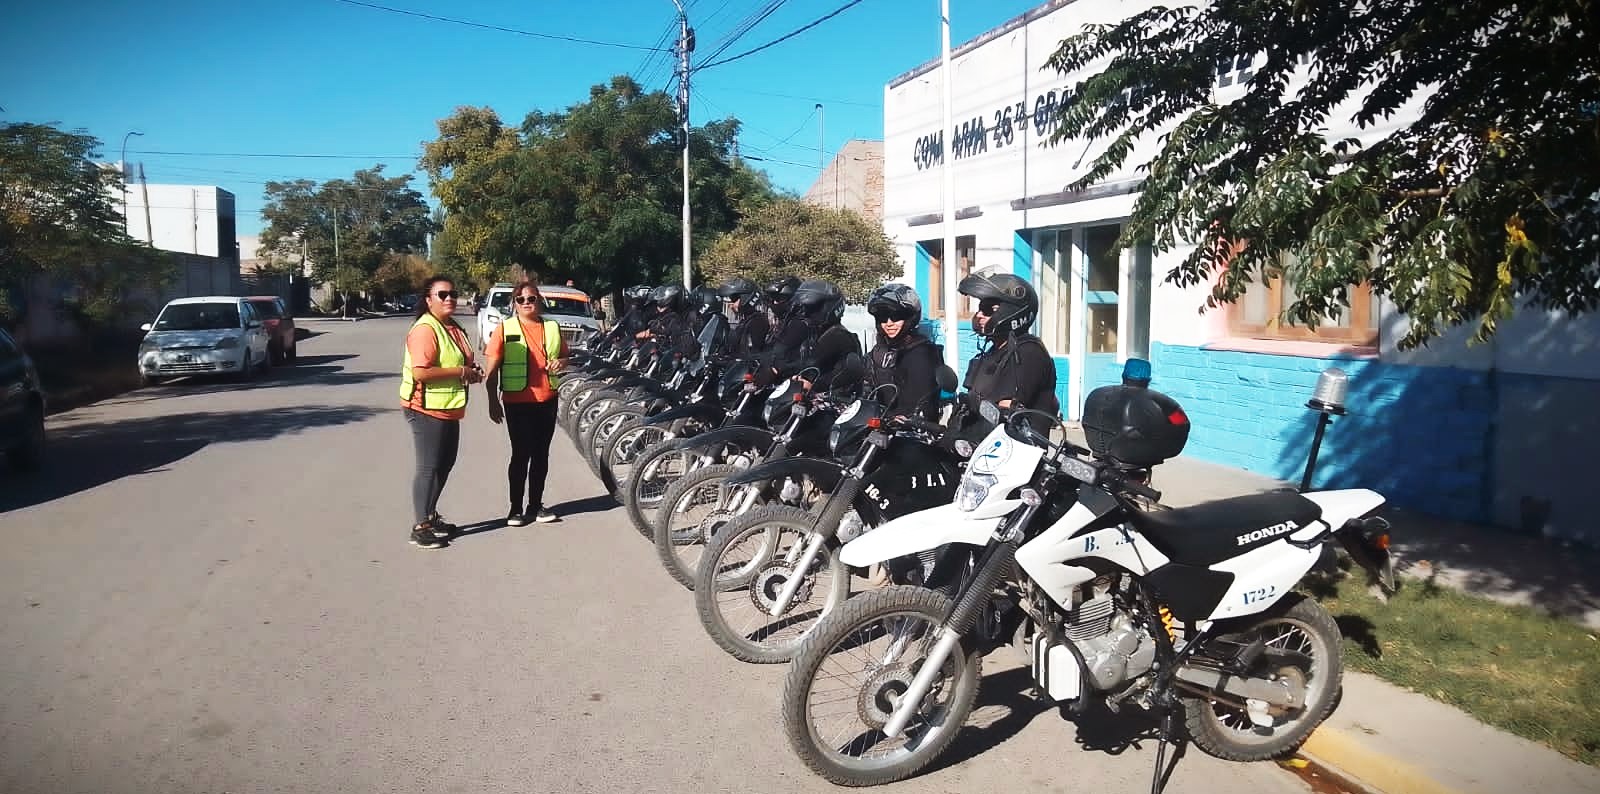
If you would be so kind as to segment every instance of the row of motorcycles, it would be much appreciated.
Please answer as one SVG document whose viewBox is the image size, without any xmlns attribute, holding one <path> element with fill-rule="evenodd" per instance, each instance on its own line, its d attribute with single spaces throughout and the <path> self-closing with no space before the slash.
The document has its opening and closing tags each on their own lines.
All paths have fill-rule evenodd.
<svg viewBox="0 0 1600 794">
<path fill-rule="evenodd" d="M 654 544 L 667 574 L 692 592 L 702 625 L 715 644 L 743 662 L 790 664 L 780 707 L 792 750 L 813 772 L 839 785 L 879 785 L 912 776 L 937 760 L 963 726 L 977 699 L 982 658 L 1007 645 L 1030 667 L 1038 694 L 1078 715 L 1092 707 L 1145 709 L 1160 726 L 1154 787 L 1159 788 L 1167 744 L 1183 736 L 1209 754 L 1238 762 L 1276 758 L 1293 751 L 1332 710 L 1342 682 L 1341 633 L 1326 609 L 1294 590 L 1308 574 L 1354 563 L 1387 588 L 1394 583 L 1381 495 L 1365 489 L 1252 494 L 1178 509 L 1162 508 L 1150 474 L 1162 462 L 1182 452 L 1190 422 L 1178 403 L 1149 387 L 1149 363 L 1130 359 L 1122 385 L 1098 388 L 1085 399 L 1080 445 L 1056 416 L 1026 409 L 1008 410 L 957 393 L 954 371 L 940 370 L 944 423 L 889 414 L 893 385 L 868 389 L 861 357 L 848 358 L 827 391 L 810 389 L 815 372 L 760 387 L 751 362 L 712 355 L 694 358 L 649 346 L 611 346 L 591 335 L 559 386 L 560 421 L 603 485 L 623 504 L 633 527 Z"/>
</svg>

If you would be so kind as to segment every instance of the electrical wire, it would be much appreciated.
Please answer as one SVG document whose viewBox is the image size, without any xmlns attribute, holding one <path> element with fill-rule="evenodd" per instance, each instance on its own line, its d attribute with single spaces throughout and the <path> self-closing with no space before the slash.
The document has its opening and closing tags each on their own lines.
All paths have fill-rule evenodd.
<svg viewBox="0 0 1600 794">
<path fill-rule="evenodd" d="M 550 34 L 523 30 L 460 19 L 440 16 L 364 2 L 360 0 L 335 0 L 335 2 L 398 14 L 448 23 L 515 34 L 530 37 L 617 48 L 640 50 L 659 49 L 640 45 L 596 40 L 558 34 Z"/>
<path fill-rule="evenodd" d="M 718 43 L 706 57 L 707 60 L 714 60 L 734 45 L 737 41 L 778 10 L 787 0 L 772 0 L 757 11 L 748 16 Z"/>
<path fill-rule="evenodd" d="M 128 154 L 138 154 L 154 156 L 185 156 L 230 157 L 279 158 L 304 159 L 350 159 L 383 160 L 399 159 L 414 160 L 420 159 L 421 155 L 414 154 L 398 155 L 370 155 L 303 153 L 237 153 L 170 151 L 140 150 L 128 150 Z"/>
<path fill-rule="evenodd" d="M 859 4 L 863 0 L 852 0 L 843 6 L 828 14 L 808 24 L 772 41 L 737 55 L 703 64 L 694 68 L 698 71 L 730 63 L 760 52 L 783 42 L 819 25 L 828 20 Z"/>
</svg>

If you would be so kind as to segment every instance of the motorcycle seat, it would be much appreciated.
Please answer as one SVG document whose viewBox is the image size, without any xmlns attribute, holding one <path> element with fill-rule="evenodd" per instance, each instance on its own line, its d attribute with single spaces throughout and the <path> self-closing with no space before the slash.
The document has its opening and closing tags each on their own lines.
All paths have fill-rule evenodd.
<svg viewBox="0 0 1600 794">
<path fill-rule="evenodd" d="M 1298 530 L 1321 517 L 1321 508 L 1318 504 L 1293 491 L 1280 491 L 1234 497 L 1183 508 L 1161 511 L 1133 511 L 1129 522 L 1156 547 L 1176 563 L 1204 567 L 1223 561 Z"/>
</svg>

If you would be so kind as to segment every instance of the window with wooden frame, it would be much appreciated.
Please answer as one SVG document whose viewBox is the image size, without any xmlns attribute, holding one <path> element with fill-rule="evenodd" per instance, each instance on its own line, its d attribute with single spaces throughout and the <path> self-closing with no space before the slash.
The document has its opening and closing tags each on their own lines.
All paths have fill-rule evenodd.
<svg viewBox="0 0 1600 794">
<path fill-rule="evenodd" d="M 920 243 L 929 255 L 929 294 L 926 301 L 928 318 L 942 318 L 945 306 L 942 256 L 943 240 Z M 975 234 L 956 237 L 956 248 L 959 265 L 956 281 L 959 282 L 971 273 L 976 247 Z M 960 305 L 958 317 L 962 319 L 970 319 L 976 307 L 976 302 L 964 296 L 958 296 Z"/>
<path fill-rule="evenodd" d="M 1378 324 L 1380 316 L 1380 300 L 1367 283 L 1350 286 L 1348 293 L 1349 305 L 1314 328 L 1293 321 L 1284 311 L 1297 299 L 1296 288 L 1280 275 L 1296 262 L 1291 254 L 1283 253 L 1276 273 L 1269 274 L 1265 281 L 1255 281 L 1229 309 L 1230 331 L 1235 336 L 1262 339 L 1326 342 L 1359 345 L 1375 345 L 1378 340 Z"/>
</svg>

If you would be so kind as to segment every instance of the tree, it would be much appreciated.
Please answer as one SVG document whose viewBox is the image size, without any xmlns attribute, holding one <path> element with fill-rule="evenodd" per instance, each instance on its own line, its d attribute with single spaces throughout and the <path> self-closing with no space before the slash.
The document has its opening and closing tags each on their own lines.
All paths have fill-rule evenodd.
<svg viewBox="0 0 1600 794">
<path fill-rule="evenodd" d="M 426 144 L 424 162 L 447 214 L 448 241 L 477 272 L 518 266 L 553 282 L 573 278 L 592 291 L 605 292 L 636 282 L 676 281 L 681 242 L 681 176 L 676 113 L 664 92 L 647 92 L 625 75 L 592 87 L 588 99 L 559 112 L 536 110 L 526 116 L 511 146 L 505 128 L 489 110 L 464 108 L 440 123 L 441 139 Z M 734 157 L 739 122 L 729 119 L 691 130 L 693 238 L 697 250 L 734 226 L 745 211 L 770 199 L 773 192 L 766 178 Z"/>
<path fill-rule="evenodd" d="M 383 256 L 383 262 L 374 273 L 372 279 L 373 288 L 386 295 L 394 296 L 419 292 L 428 278 L 438 272 L 430 264 L 428 259 L 418 254 L 406 254 L 388 253 Z"/>
<path fill-rule="evenodd" d="M 445 214 L 435 219 L 439 233 L 435 241 L 436 263 L 448 264 L 450 271 L 483 289 L 500 279 L 502 267 L 490 259 L 485 251 L 488 228 L 498 221 L 476 195 L 463 194 L 462 187 L 472 182 L 471 170 L 515 151 L 519 145 L 516 130 L 505 126 L 491 108 L 461 106 L 451 115 L 437 122 L 439 138 L 424 143 L 424 154 L 418 166 L 429 175 L 431 187 Z M 470 205 L 489 217 L 480 217 L 477 222 L 463 211 Z"/>
<path fill-rule="evenodd" d="M 351 180 L 337 179 L 319 185 L 311 180 L 266 183 L 267 203 L 261 212 L 265 227 L 261 235 L 262 247 L 274 257 L 299 256 L 302 251 L 311 260 L 313 278 L 334 283 L 341 292 L 375 288 L 374 275 L 391 254 L 425 253 L 427 240 L 434 227 L 422 195 L 408 186 L 413 176 L 384 177 L 382 164 L 356 172 Z M 336 254 L 335 223 L 338 235 Z"/>
<path fill-rule="evenodd" d="M 720 237 L 698 263 L 707 283 L 718 283 L 734 276 L 744 276 L 762 283 L 782 275 L 831 280 L 838 284 L 850 300 L 860 301 L 885 280 L 903 271 L 883 230 L 852 210 L 819 206 L 792 199 L 778 199 L 759 208 L 744 217 L 734 230 Z"/>
<path fill-rule="evenodd" d="M 1252 281 L 1282 275 L 1300 295 L 1287 313 L 1308 325 L 1346 303 L 1348 285 L 1369 282 L 1410 318 L 1403 346 L 1419 345 L 1452 326 L 1475 321 L 1475 339 L 1487 339 L 1519 301 L 1579 313 L 1600 304 L 1600 23 L 1592 0 L 1390 0 L 1386 2 L 1291 2 L 1287 0 L 1220 0 L 1200 7 L 1150 8 L 1115 24 L 1095 25 L 1063 41 L 1048 63 L 1064 75 L 1086 74 L 1061 112 L 1053 144 L 1073 139 L 1110 141 L 1071 188 L 1085 188 L 1122 168 L 1138 140 L 1161 136 L 1121 243 L 1150 240 L 1160 252 L 1195 243 L 1193 251 L 1166 276 L 1179 285 L 1206 283 L 1221 270 L 1206 306 L 1237 300 Z M 1337 115 L 1351 118 L 1363 128 L 1361 139 L 1328 140 L 1324 129 Z M 1250 75 L 1233 99 L 1219 99 L 1218 76 Z M 1285 271 L 1279 252 L 1294 254 Z M 1373 128 L 1399 121 L 1391 132 Z"/>
<path fill-rule="evenodd" d="M 64 132 L 52 124 L 0 123 L 0 322 L 16 322 L 22 319 L 21 305 L 13 301 L 33 280 L 45 276 L 68 286 L 74 309 L 92 321 L 105 322 L 125 307 L 125 299 L 137 289 L 167 284 L 176 270 L 172 256 L 135 243 L 126 233 L 119 201 L 123 184 L 120 174 L 95 162 L 100 141 L 84 132 Z"/>
</svg>

